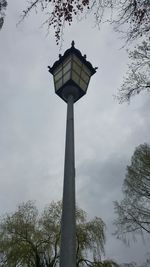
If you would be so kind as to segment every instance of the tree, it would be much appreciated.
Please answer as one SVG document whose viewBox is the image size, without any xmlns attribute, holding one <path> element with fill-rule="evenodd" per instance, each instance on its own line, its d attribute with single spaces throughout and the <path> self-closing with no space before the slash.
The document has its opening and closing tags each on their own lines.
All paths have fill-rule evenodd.
<svg viewBox="0 0 150 267">
<path fill-rule="evenodd" d="M 118 14 L 117 18 L 119 19 L 115 20 L 116 25 L 116 28 L 119 29 L 124 30 L 122 29 L 123 27 L 121 26 L 125 26 L 124 29 L 126 40 L 129 41 L 134 40 L 142 36 L 146 36 L 149 35 L 150 29 L 150 5 L 149 0 L 120 0 L 115 4 L 117 4 L 117 8 L 116 9 Z"/>
<path fill-rule="evenodd" d="M 5 12 L 7 5 L 7 1 L 5 0 L 0 0 L 0 31 L 3 25 L 5 16 Z"/>
<path fill-rule="evenodd" d="M 1 261 L 0 266 L 11 267 L 17 266 L 22 267 L 28 266 L 29 267 L 56 267 L 59 261 L 60 237 L 60 232 L 61 202 L 52 202 L 40 215 L 34 203 L 28 200 L 28 202 L 18 206 L 17 212 L 4 216 L 0 223 L 0 249 Z M 105 233 L 104 234 L 105 225 L 102 219 L 95 217 L 93 220 L 87 221 L 86 214 L 83 210 L 77 208 L 76 214 L 77 228 L 76 233 L 77 247 L 76 254 L 78 267 L 90 266 L 93 267 L 107 267 L 118 266 L 112 261 L 103 261 L 102 263 L 101 257 L 104 253 Z M 90 252 L 91 257 L 87 258 Z"/>
<path fill-rule="evenodd" d="M 141 267 L 149 267 L 150 265 L 150 256 L 149 254 L 149 258 L 143 263 Z"/>
<path fill-rule="evenodd" d="M 64 1 L 60 0 L 31 0 L 28 4 L 26 9 L 24 10 L 22 15 L 20 21 L 24 20 L 31 12 L 34 9 L 42 11 L 46 17 L 46 19 L 43 24 L 46 24 L 48 32 L 51 26 L 53 26 L 54 27 L 56 43 L 59 44 L 60 40 L 61 38 L 62 40 L 63 31 L 66 23 L 71 26 L 74 17 L 78 17 L 80 15 L 87 14 L 91 12 L 91 10 L 94 10 L 94 14 L 96 21 L 97 25 L 98 24 L 100 23 L 106 8 L 111 8 L 114 0 L 104 0 L 106 1 L 100 0 L 67 0 Z"/>
<path fill-rule="evenodd" d="M 150 31 L 150 7 L 149 0 L 104 0 L 68 0 L 64 1 L 60 0 L 31 0 L 28 4 L 21 17 L 21 21 L 30 14 L 33 9 L 40 10 L 47 16 L 44 24 L 46 24 L 49 29 L 52 25 L 55 30 L 55 36 L 57 45 L 62 37 L 64 27 L 66 23 L 70 25 L 75 17 L 86 14 L 92 13 L 95 19 L 96 25 L 99 25 L 103 19 L 108 21 L 114 24 L 116 29 L 122 31 L 125 29 L 126 35 L 126 40 L 132 40 L 136 39 L 142 35 L 148 35 Z"/>
<path fill-rule="evenodd" d="M 116 230 L 114 234 L 119 238 L 127 242 L 127 235 L 131 233 L 134 239 L 137 234 L 142 234 L 146 233 L 150 234 L 150 147 L 148 144 L 138 145 L 131 159 L 131 165 L 127 166 L 127 170 L 125 179 L 123 185 L 123 193 L 124 197 L 121 202 L 115 201 L 115 210 L 117 217 L 114 223 Z"/>
<path fill-rule="evenodd" d="M 134 96 L 142 91 L 150 91 L 150 42 L 150 38 L 148 38 L 141 43 L 143 44 L 139 44 L 134 50 L 129 52 L 129 57 L 131 61 L 131 64 L 129 65 L 129 69 L 120 90 L 119 89 L 118 93 L 117 97 L 120 103 L 125 102 L 125 101 L 129 102 L 132 96 Z"/>
</svg>

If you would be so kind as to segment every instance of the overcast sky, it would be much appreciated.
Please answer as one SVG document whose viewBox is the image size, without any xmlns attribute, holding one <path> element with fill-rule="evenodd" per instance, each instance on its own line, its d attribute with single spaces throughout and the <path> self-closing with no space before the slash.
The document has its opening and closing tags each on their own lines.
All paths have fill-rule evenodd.
<svg viewBox="0 0 150 267">
<path fill-rule="evenodd" d="M 53 65 L 54 61 L 58 59 L 59 48 L 55 43 L 53 32 L 46 38 L 46 28 L 39 28 L 43 18 L 32 13 L 30 17 L 17 27 L 19 16 L 25 5 L 25 1 L 14 0 L 8 2 L 8 6 L 5 23 L 0 33 L 0 121 L 1 125 L 0 136 L 0 214 L 7 212 L 14 211 L 19 203 L 29 200 L 36 200 L 37 206 L 41 209 L 53 200 L 57 201 L 62 198 L 65 135 L 66 113 L 66 105 L 54 92 L 53 79 L 47 69 L 47 65 Z M 130 159 L 136 146 L 145 142 L 150 143 L 150 94 L 141 94 L 133 99 L 130 105 L 126 104 L 119 105 L 113 96 L 120 86 L 127 69 L 128 56 L 125 49 L 120 49 L 124 43 L 109 25 L 103 25 L 100 31 L 94 27 L 94 21 L 90 18 L 79 22 L 75 22 L 72 27 L 66 28 L 61 53 L 70 47 L 71 41 L 75 40 L 75 45 L 82 53 L 87 55 L 87 60 L 91 61 L 94 67 L 98 67 L 97 73 L 92 78 L 88 90 L 87 95 L 75 104 L 75 143 L 76 165 L 76 198 L 79 206 L 87 212 L 89 217 L 98 216 L 104 220 L 107 226 L 106 258 L 111 258 L 119 262 L 144 261 L 147 253 L 149 240 L 145 238 L 145 245 L 140 237 L 136 243 L 131 242 L 131 246 L 127 247 L 112 235 L 113 229 L 112 221 L 115 217 L 113 207 L 113 201 L 121 199 L 122 195 L 121 189 L 127 164 L 130 164 Z"/>
</svg>

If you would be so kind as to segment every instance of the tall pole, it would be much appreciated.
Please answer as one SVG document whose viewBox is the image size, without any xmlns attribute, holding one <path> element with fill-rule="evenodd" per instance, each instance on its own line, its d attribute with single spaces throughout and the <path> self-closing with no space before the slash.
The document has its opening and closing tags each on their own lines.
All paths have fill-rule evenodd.
<svg viewBox="0 0 150 267">
<path fill-rule="evenodd" d="M 64 176 L 63 199 L 62 219 L 61 224 L 61 239 L 60 260 L 60 267 L 76 267 L 76 245 L 75 222 L 75 168 L 74 145 L 74 115 L 73 106 L 74 100 L 73 95 L 68 95 L 67 112 L 66 135 L 65 155 Z"/>
</svg>

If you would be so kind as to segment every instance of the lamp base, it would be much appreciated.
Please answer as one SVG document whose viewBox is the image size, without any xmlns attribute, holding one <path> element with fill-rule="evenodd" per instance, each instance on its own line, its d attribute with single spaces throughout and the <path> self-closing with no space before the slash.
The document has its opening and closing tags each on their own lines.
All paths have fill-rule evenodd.
<svg viewBox="0 0 150 267">
<path fill-rule="evenodd" d="M 68 98 L 71 94 L 73 97 L 74 102 L 75 102 L 80 99 L 84 94 L 85 96 L 85 92 L 82 90 L 77 86 L 73 84 L 67 84 L 60 89 L 61 90 L 56 91 L 56 95 L 57 94 L 66 102 L 68 102 Z"/>
</svg>

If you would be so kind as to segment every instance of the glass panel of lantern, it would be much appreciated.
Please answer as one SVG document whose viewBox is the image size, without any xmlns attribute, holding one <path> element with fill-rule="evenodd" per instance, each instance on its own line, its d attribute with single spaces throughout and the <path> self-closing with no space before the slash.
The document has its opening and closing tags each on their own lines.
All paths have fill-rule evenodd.
<svg viewBox="0 0 150 267">
<path fill-rule="evenodd" d="M 56 91 L 62 86 L 62 78 L 60 79 L 56 82 L 55 83 L 55 87 Z"/>
<path fill-rule="evenodd" d="M 72 79 L 78 86 L 79 84 L 79 79 L 80 77 L 76 72 L 72 71 Z"/>
<path fill-rule="evenodd" d="M 64 74 L 63 79 L 63 84 L 65 84 L 69 79 L 70 81 L 70 75 L 71 77 L 70 72 L 66 72 L 68 73 Z"/>
<path fill-rule="evenodd" d="M 81 78 L 87 83 L 88 83 L 90 78 L 88 74 L 82 70 L 81 74 Z"/>
<path fill-rule="evenodd" d="M 80 84 L 79 84 L 82 90 L 85 91 L 86 91 L 88 84 L 86 83 L 81 79 L 80 80 Z"/>
</svg>

